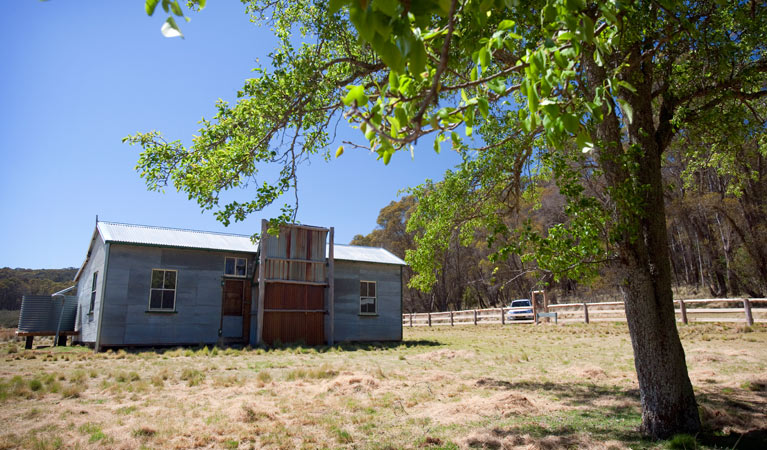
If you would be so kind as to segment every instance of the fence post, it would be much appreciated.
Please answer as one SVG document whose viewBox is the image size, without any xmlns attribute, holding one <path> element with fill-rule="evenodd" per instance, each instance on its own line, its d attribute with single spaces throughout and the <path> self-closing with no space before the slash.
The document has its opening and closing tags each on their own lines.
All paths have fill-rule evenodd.
<svg viewBox="0 0 767 450">
<path fill-rule="evenodd" d="M 683 324 L 688 324 L 688 319 L 685 301 L 680 299 L 679 301 L 680 303 L 680 308 L 682 319 Z"/>
<path fill-rule="evenodd" d="M 743 300 L 745 313 L 746 317 L 746 321 L 749 326 L 753 325 L 754 322 L 752 314 L 751 306 L 750 302 L 748 298 L 744 298 Z"/>
<path fill-rule="evenodd" d="M 505 325 L 505 320 L 504 309 L 502 306 L 500 309 L 501 320 L 501 324 L 504 325 Z"/>
<path fill-rule="evenodd" d="M 476 309 L 474 309 L 474 325 L 477 325 L 478 321 L 478 314 Z"/>
<path fill-rule="evenodd" d="M 411 311 L 410 316 L 410 327 L 413 327 L 413 314 Z"/>
<path fill-rule="evenodd" d="M 450 325 L 453 326 L 454 326 L 454 315 L 453 311 L 450 311 Z"/>
<path fill-rule="evenodd" d="M 584 323 L 588 324 L 590 323 L 588 309 L 587 303 L 584 302 L 583 304 L 584 312 Z"/>
<path fill-rule="evenodd" d="M 426 313 L 428 314 L 428 326 L 431 327 L 432 325 L 432 319 L 431 314 L 430 312 Z"/>
</svg>

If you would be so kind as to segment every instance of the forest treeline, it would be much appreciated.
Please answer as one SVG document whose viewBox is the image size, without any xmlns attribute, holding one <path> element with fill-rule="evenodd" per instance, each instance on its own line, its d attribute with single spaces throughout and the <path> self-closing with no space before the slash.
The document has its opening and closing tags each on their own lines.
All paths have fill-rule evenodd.
<svg viewBox="0 0 767 450">
<path fill-rule="evenodd" d="M 767 296 L 767 162 L 762 152 L 751 149 L 735 159 L 718 161 L 698 167 L 689 167 L 671 151 L 665 161 L 664 177 L 667 226 L 674 287 L 678 294 L 696 297 Z M 546 286 L 554 302 L 618 300 L 622 298 L 621 278 L 612 262 L 604 262 L 597 277 L 585 282 L 564 278 L 556 282 L 552 276 L 516 255 L 492 262 L 488 258 L 496 250 L 489 243 L 490 232 L 479 230 L 468 245 L 462 245 L 457 232 L 441 256 L 442 270 L 436 274 L 436 282 L 428 294 L 409 287 L 404 290 L 404 312 L 416 312 L 456 310 L 507 305 L 515 298 L 529 298 L 531 290 Z M 380 210 L 376 229 L 366 235 L 356 235 L 350 244 L 384 247 L 401 258 L 416 245 L 417 230 L 407 232 L 407 221 L 417 206 L 417 198 L 407 195 Z M 504 222 L 512 226 L 521 224 L 529 219 L 535 228 L 545 230 L 568 219 L 563 210 L 565 201 L 554 183 L 537 184 L 535 200 L 520 199 L 519 213 L 512 217 L 504 217 Z M 414 275 L 409 266 L 405 271 L 405 283 Z M 598 194 L 601 186 L 591 186 Z"/>
<path fill-rule="evenodd" d="M 15 310 L 20 309 L 22 295 L 48 295 L 73 285 L 73 278 L 77 272 L 77 268 L 51 269 L 26 269 L 5 267 L 0 269 L 0 310 Z"/>
</svg>

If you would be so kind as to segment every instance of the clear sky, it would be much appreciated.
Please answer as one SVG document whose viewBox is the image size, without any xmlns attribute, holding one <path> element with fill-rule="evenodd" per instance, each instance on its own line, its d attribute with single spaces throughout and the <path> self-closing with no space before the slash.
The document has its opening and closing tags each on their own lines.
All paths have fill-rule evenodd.
<svg viewBox="0 0 767 450">
<path fill-rule="evenodd" d="M 251 25 L 242 5 L 235 1 L 209 1 L 204 12 L 191 14 L 192 22 L 181 25 L 187 39 L 162 37 L 159 29 L 166 16 L 159 7 L 155 17 L 146 17 L 142 0 L 125 1 L 81 0 L 74 2 L 55 0 L 46 2 L 30 1 L 0 2 L 0 129 L 0 198 L 3 207 L 0 222 L 0 267 L 53 268 L 81 265 L 97 216 L 101 220 L 247 234 L 259 231 L 260 219 L 276 215 L 278 207 L 225 228 L 208 212 L 202 213 L 197 205 L 172 189 L 164 194 L 148 191 L 134 169 L 139 149 L 120 143 L 124 135 L 157 129 L 168 137 L 189 143 L 203 116 L 211 118 L 217 98 L 232 101 L 258 59 L 266 66 L 274 41 L 270 30 Z M 342 157 L 326 163 L 320 156 L 299 170 L 300 223 L 336 227 L 336 243 L 348 243 L 355 234 L 365 234 L 374 229 L 379 210 L 397 197 L 399 190 L 421 183 L 426 178 L 441 179 L 445 170 L 460 162 L 456 154 L 447 150 L 436 156 L 430 142 L 423 141 L 412 158 L 401 152 L 386 166 L 367 151 L 347 149 Z M 343 138 L 355 135 L 343 130 Z"/>
</svg>

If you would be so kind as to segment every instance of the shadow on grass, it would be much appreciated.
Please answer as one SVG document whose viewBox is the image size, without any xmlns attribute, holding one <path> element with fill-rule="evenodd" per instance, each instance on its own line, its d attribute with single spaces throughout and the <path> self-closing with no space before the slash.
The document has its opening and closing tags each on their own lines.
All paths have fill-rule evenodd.
<svg viewBox="0 0 767 450">
<path fill-rule="evenodd" d="M 226 352 L 227 348 L 243 352 L 262 351 L 267 353 L 275 351 L 283 351 L 299 353 L 325 353 L 333 351 L 341 351 L 345 352 L 360 351 L 390 350 L 441 346 L 445 344 L 431 340 L 407 340 L 405 341 L 380 341 L 341 343 L 332 346 L 323 345 L 315 346 L 308 345 L 302 342 L 282 343 L 278 342 L 271 345 L 264 345 L 253 348 L 239 344 L 235 344 L 220 346 L 214 344 L 153 346 L 142 347 L 138 346 L 132 347 L 125 347 L 107 348 L 107 350 L 118 351 L 123 351 L 129 354 L 135 354 L 151 352 L 161 355 L 168 353 L 174 353 L 180 351 L 197 353 L 206 349 L 210 352 L 214 349 L 218 352 Z"/>
<path fill-rule="evenodd" d="M 539 382 L 533 381 L 511 382 L 489 378 L 481 378 L 474 384 L 488 389 L 536 392 L 570 408 L 538 416 L 522 416 L 508 428 L 497 428 L 492 430 L 492 435 L 499 439 L 527 434 L 536 439 L 556 439 L 556 446 L 589 446 L 584 442 L 579 442 L 579 435 L 585 433 L 592 439 L 603 441 L 616 440 L 632 447 L 642 448 L 659 446 L 659 442 L 645 438 L 638 431 L 641 421 L 640 395 L 638 389 L 627 389 L 616 386 L 604 386 L 591 383 L 565 382 Z M 762 428 L 767 410 L 767 393 L 740 390 L 735 393 L 718 391 L 698 393 L 697 398 L 704 430 L 696 436 L 697 442 L 705 448 L 767 449 L 767 429 Z"/>
</svg>

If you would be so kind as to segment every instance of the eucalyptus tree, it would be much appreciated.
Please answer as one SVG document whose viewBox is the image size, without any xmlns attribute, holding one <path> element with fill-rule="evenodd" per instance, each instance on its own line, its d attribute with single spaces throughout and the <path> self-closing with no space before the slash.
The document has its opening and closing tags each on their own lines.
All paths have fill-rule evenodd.
<svg viewBox="0 0 767 450">
<path fill-rule="evenodd" d="M 366 146 L 386 164 L 398 151 L 422 151 L 416 144 L 431 135 L 436 152 L 448 145 L 465 155 L 465 164 L 442 182 L 420 189 L 419 209 L 413 217 L 425 230 L 416 253 L 407 256 L 417 269 L 434 268 L 428 250 L 438 248 L 441 237 L 458 229 L 465 235 L 478 226 L 490 227 L 490 240 L 506 242 L 496 254 L 500 258 L 519 251 L 545 269 L 570 276 L 587 276 L 588 267 L 612 259 L 623 269 L 626 311 L 641 395 L 643 432 L 657 438 L 700 429 L 699 416 L 674 318 L 661 170 L 664 153 L 678 135 L 716 123 L 719 111 L 757 111 L 765 94 L 767 7 L 761 2 L 679 1 L 589 2 L 582 0 L 523 1 L 519 0 L 407 0 L 251 1 L 245 3 L 253 21 L 271 26 L 280 42 L 271 56 L 271 68 L 257 68 L 256 77 L 246 81 L 235 104 L 219 101 L 215 117 L 203 121 L 199 134 L 188 148 L 179 141 L 165 141 L 158 132 L 139 133 L 125 139 L 144 148 L 137 167 L 151 190 L 172 184 L 226 223 L 258 211 L 289 191 L 298 192 L 297 163 L 316 154 L 331 156 L 332 131 L 340 114 L 364 135 L 366 144 L 349 143 L 345 146 Z M 567 221 L 543 231 L 529 226 L 512 228 L 500 218 L 499 210 L 515 210 L 518 196 L 534 196 L 536 179 L 553 178 L 566 200 Z M 220 193 L 255 182 L 259 187 L 254 197 L 220 204 Z M 730 125 L 746 134 L 763 134 L 764 122 L 755 115 Z M 257 172 L 263 163 L 280 165 L 278 177 L 264 181 Z M 297 200 L 284 206 L 280 220 L 294 219 Z M 720 154 L 733 150 L 726 140 L 714 149 Z"/>
</svg>

